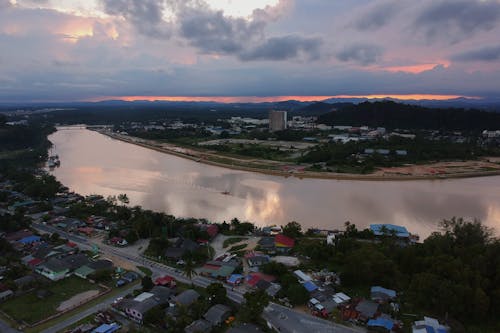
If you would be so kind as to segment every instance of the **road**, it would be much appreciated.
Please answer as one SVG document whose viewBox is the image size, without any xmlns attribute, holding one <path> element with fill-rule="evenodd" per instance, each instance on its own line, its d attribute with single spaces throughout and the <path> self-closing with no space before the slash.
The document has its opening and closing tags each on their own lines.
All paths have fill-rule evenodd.
<svg viewBox="0 0 500 333">
<path fill-rule="evenodd" d="M 166 275 L 170 275 L 182 283 L 191 284 L 201 287 L 206 287 L 210 284 L 218 281 L 200 276 L 196 276 L 191 279 L 189 279 L 178 270 L 172 267 L 156 262 L 135 254 L 127 253 L 127 248 L 118 248 L 102 244 L 98 244 L 100 251 L 105 255 L 114 255 L 140 266 L 148 267 L 153 273 L 153 277 Z M 309 325 L 314 324 L 323 327 L 329 326 L 328 332 L 350 333 L 355 332 L 365 332 L 361 329 L 348 327 L 318 318 L 306 313 L 287 308 L 271 302 L 264 313 L 264 317 L 268 317 L 274 314 L 282 318 L 285 311 L 298 322 Z M 33 223 L 32 227 L 42 232 L 49 233 L 57 232 L 63 237 L 75 242 L 81 249 L 91 249 L 94 244 L 86 238 L 67 233 L 51 226 Z M 230 286 L 223 284 L 226 289 L 228 298 L 238 304 L 242 304 L 245 301 L 243 295 L 246 290 L 242 287 L 234 289 Z M 84 316 L 74 321 L 69 319 L 63 323 L 68 326 L 84 317 Z M 43 332 L 57 332 L 51 329 Z M 101 308 L 97 308 L 93 311 L 97 311 Z M 65 327 L 59 326 L 59 330 Z M 89 312 L 86 315 L 93 313 Z M 76 316 L 71 318 L 76 319 Z"/>
<path fill-rule="evenodd" d="M 3 333 L 22 333 L 19 331 L 14 329 L 5 322 L 4 321 L 0 319 L 0 332 Z"/>
<path fill-rule="evenodd" d="M 118 294 L 107 298 L 100 303 L 92 307 L 80 312 L 73 316 L 66 319 L 51 327 L 40 332 L 41 333 L 53 333 L 58 332 L 71 325 L 90 315 L 99 311 L 104 310 L 110 306 L 117 297 L 123 297 L 132 292 L 136 289 L 140 287 L 139 285 L 133 285 L 135 286 L 125 289 Z"/>
</svg>

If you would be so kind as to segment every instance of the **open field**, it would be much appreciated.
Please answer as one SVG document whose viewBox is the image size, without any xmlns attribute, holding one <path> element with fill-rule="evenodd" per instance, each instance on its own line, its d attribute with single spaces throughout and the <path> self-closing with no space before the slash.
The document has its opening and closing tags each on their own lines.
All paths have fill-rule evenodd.
<svg viewBox="0 0 500 333">
<path fill-rule="evenodd" d="M 70 277 L 52 284 L 47 290 L 53 293 L 44 299 L 38 299 L 35 292 L 31 292 L 16 298 L 11 299 L 0 305 L 0 309 L 12 317 L 19 321 L 24 321 L 29 324 L 33 324 L 43 319 L 51 316 L 58 312 L 57 308 L 59 307 L 61 303 L 81 293 L 91 290 L 100 289 L 96 285 L 77 277 Z"/>
</svg>

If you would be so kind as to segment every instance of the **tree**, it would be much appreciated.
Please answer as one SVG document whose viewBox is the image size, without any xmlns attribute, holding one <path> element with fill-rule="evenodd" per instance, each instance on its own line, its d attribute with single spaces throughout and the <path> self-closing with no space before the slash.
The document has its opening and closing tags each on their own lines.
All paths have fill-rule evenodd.
<svg viewBox="0 0 500 333">
<path fill-rule="evenodd" d="M 141 283 L 143 292 L 144 291 L 148 291 L 152 289 L 154 285 L 152 280 L 150 276 L 144 276 L 142 279 Z"/>
<path fill-rule="evenodd" d="M 219 304 L 225 304 L 227 301 L 227 293 L 225 287 L 220 283 L 213 283 L 208 286 L 207 285 L 206 291 L 208 295 L 208 299 L 210 300 L 210 304 L 212 305 Z"/>
<path fill-rule="evenodd" d="M 53 243 L 57 243 L 60 239 L 60 237 L 59 233 L 55 232 L 56 233 L 52 233 L 50 237 L 50 241 Z"/>
<path fill-rule="evenodd" d="M 164 321 L 165 317 L 164 312 L 161 306 L 155 306 L 149 310 L 144 314 L 144 318 L 143 320 L 145 324 L 157 325 L 161 325 Z"/>
<path fill-rule="evenodd" d="M 197 273 L 195 270 L 195 265 L 193 261 L 190 257 L 187 257 L 183 268 L 183 273 L 187 278 L 191 280 L 194 275 L 197 275 Z"/>
<path fill-rule="evenodd" d="M 297 222 L 293 221 L 291 222 L 290 222 L 283 227 L 283 234 L 286 236 L 293 238 L 298 238 L 302 236 L 302 230 L 301 225 Z"/>
<path fill-rule="evenodd" d="M 263 310 L 269 303 L 269 296 L 263 290 L 259 290 L 251 293 L 248 292 L 244 294 L 245 302 L 240 308 L 238 315 L 240 321 L 245 322 L 255 322 L 259 321 L 261 315 Z"/>
<path fill-rule="evenodd" d="M 309 293 L 307 291 L 302 285 L 297 282 L 296 282 L 292 284 L 287 288 L 286 295 L 290 301 L 292 305 L 299 305 L 304 304 L 308 301 L 309 297 Z"/>
<path fill-rule="evenodd" d="M 129 202 L 130 202 L 128 197 L 127 194 L 120 194 L 117 196 L 117 200 L 121 202 L 124 205 L 129 204 Z"/>
</svg>

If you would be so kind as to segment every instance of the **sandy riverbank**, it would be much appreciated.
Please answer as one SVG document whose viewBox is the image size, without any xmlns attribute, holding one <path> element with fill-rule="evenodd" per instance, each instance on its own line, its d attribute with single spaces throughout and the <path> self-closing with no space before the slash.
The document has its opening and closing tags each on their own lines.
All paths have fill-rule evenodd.
<svg viewBox="0 0 500 333">
<path fill-rule="evenodd" d="M 98 131 L 98 132 L 111 138 L 160 152 L 173 155 L 200 163 L 231 169 L 285 177 L 349 180 L 392 181 L 419 180 L 427 180 L 480 177 L 493 176 L 500 175 L 500 158 L 495 158 L 473 161 L 451 162 L 444 162 L 422 165 L 413 165 L 400 167 L 386 168 L 382 168 L 371 174 L 356 174 L 302 171 L 297 171 L 293 172 L 262 168 L 233 164 L 219 162 L 207 159 L 208 154 L 213 158 L 218 158 L 243 163 L 248 163 L 248 160 L 240 160 L 230 157 L 203 152 L 176 146 L 171 144 L 163 144 L 152 141 L 118 134 L 104 131 Z"/>
</svg>

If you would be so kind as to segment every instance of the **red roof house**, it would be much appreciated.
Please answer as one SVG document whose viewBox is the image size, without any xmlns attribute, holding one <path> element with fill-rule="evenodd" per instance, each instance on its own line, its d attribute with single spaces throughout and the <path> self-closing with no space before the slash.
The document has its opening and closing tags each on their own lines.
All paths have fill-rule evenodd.
<svg viewBox="0 0 500 333">
<path fill-rule="evenodd" d="M 281 248 L 293 248 L 295 244 L 295 240 L 282 234 L 279 234 L 275 236 L 275 246 Z"/>
</svg>

